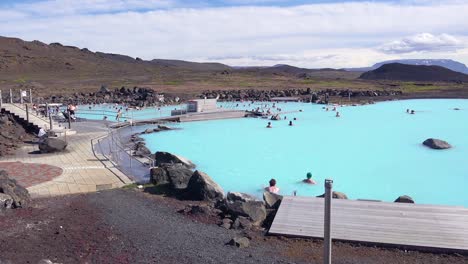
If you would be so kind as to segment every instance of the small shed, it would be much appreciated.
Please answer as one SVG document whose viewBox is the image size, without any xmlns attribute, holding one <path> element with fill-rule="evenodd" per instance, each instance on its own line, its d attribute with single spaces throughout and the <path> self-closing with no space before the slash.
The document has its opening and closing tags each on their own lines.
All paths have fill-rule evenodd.
<svg viewBox="0 0 468 264">
<path fill-rule="evenodd" d="M 200 112 L 215 111 L 217 108 L 217 99 L 196 99 L 188 101 L 187 106 L 187 112 Z"/>
</svg>

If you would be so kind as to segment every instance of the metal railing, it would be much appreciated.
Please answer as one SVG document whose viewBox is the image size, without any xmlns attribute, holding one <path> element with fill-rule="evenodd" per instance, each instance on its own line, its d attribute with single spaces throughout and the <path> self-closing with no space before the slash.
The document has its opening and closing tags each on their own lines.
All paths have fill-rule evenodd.
<svg viewBox="0 0 468 264">
<path fill-rule="evenodd" d="M 113 163 L 115 167 L 116 167 L 136 182 L 141 183 L 145 183 L 149 181 L 149 176 L 150 170 L 155 164 L 155 160 L 148 156 L 141 158 L 139 158 L 133 155 L 134 151 L 131 146 L 125 146 L 123 143 L 122 137 L 120 133 L 124 128 L 128 129 L 129 125 L 116 129 L 109 129 L 108 135 L 97 140 L 100 153 Z"/>
</svg>

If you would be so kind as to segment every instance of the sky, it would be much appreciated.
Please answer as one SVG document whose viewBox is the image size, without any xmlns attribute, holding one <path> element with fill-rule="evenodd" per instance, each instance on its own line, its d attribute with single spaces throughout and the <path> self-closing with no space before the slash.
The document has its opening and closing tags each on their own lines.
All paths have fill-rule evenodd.
<svg viewBox="0 0 468 264">
<path fill-rule="evenodd" d="M 15 37 L 30 41 L 37 40 L 47 43 L 57 42 L 94 51 L 122 54 L 149 60 L 154 59 L 176 59 L 205 62 L 219 62 L 234 66 L 264 66 L 284 64 L 310 68 L 326 68 L 366 67 L 381 61 L 395 59 L 452 59 L 468 64 L 468 0 L 380 0 L 368 1 L 308 0 L 104 0 L 0 0 L 0 36 Z"/>
</svg>

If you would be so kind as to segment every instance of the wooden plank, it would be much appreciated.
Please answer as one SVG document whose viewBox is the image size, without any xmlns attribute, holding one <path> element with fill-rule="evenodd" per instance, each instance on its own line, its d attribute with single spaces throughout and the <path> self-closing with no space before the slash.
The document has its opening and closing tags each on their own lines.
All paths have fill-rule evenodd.
<svg viewBox="0 0 468 264">
<path fill-rule="evenodd" d="M 391 203 L 368 201 L 338 200 L 334 199 L 332 205 L 332 235 L 334 239 L 350 241 L 355 241 L 427 248 L 445 249 L 468 252 L 468 208 L 449 206 Z M 323 238 L 323 218 L 324 202 L 323 198 L 307 197 L 299 197 L 285 196 L 269 231 L 270 234 L 319 238 Z"/>
</svg>

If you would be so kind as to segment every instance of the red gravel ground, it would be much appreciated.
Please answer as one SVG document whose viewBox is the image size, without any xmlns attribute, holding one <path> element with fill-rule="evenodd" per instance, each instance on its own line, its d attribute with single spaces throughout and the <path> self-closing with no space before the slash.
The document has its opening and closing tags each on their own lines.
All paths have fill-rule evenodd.
<svg viewBox="0 0 468 264">
<path fill-rule="evenodd" d="M 0 162 L 0 170 L 6 170 L 10 178 L 14 179 L 21 185 L 26 188 L 51 180 L 56 177 L 61 175 L 64 172 L 61 168 L 54 166 L 43 164 L 30 163 L 12 162 Z"/>
</svg>

